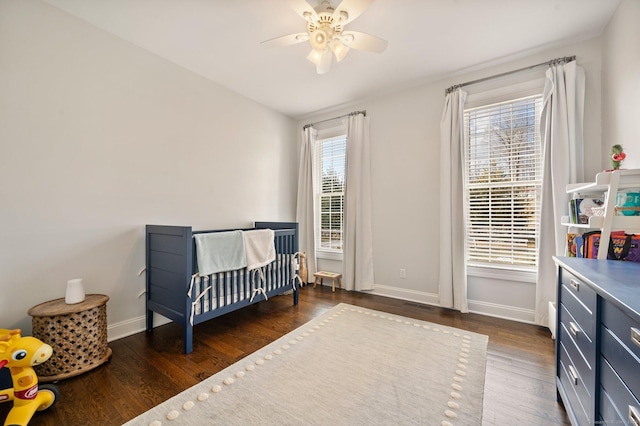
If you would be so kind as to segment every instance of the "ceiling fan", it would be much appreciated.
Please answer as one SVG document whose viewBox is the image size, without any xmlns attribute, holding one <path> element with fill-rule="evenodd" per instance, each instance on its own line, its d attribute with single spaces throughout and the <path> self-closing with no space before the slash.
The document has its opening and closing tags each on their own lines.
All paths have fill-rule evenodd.
<svg viewBox="0 0 640 426">
<path fill-rule="evenodd" d="M 344 26 L 358 17 L 374 0 L 343 0 L 337 7 L 333 7 L 330 1 L 324 0 L 315 8 L 304 0 L 289 0 L 290 5 L 294 11 L 307 21 L 306 32 L 292 34 L 268 40 L 261 43 L 264 47 L 274 47 L 294 44 L 309 41 L 312 49 L 306 58 L 316 65 L 317 73 L 324 74 L 330 70 L 334 54 L 338 63 L 344 59 L 351 48 L 378 53 L 383 52 L 387 46 L 387 41 L 366 33 L 355 31 L 345 31 Z"/>
</svg>

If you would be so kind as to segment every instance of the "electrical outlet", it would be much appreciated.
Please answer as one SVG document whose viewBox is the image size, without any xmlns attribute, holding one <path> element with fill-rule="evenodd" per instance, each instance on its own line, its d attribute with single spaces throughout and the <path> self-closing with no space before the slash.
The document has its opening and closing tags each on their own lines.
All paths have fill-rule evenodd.
<svg viewBox="0 0 640 426">
<path fill-rule="evenodd" d="M 400 271 L 400 278 L 402 279 L 406 279 L 406 269 L 401 268 Z"/>
</svg>

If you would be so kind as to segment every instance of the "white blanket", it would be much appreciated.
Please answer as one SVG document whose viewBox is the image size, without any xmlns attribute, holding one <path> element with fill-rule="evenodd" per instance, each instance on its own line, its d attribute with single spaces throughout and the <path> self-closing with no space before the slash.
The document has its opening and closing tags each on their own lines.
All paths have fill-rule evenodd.
<svg viewBox="0 0 640 426">
<path fill-rule="evenodd" d="M 252 230 L 243 232 L 245 250 L 246 254 L 247 269 L 250 271 L 267 265 L 275 260 L 276 255 L 274 241 L 274 231 L 269 229 L 262 229 L 260 230 Z"/>
<path fill-rule="evenodd" d="M 193 234 L 196 241 L 196 245 L 198 269 L 198 274 L 202 276 L 225 271 L 231 271 L 247 267 L 247 263 L 242 230 L 201 234 Z"/>
</svg>

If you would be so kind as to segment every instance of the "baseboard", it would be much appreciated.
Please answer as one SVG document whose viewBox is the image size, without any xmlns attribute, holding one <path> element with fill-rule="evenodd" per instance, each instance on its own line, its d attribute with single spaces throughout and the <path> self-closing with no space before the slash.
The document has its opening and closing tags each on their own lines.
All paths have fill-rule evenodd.
<svg viewBox="0 0 640 426">
<path fill-rule="evenodd" d="M 141 316 L 132 319 L 108 325 L 107 329 L 108 341 L 114 341 L 146 330 L 146 316 Z M 160 326 L 172 322 L 171 320 L 158 314 L 154 314 L 154 327 Z"/>
<path fill-rule="evenodd" d="M 505 319 L 524 323 L 535 324 L 535 312 L 532 310 L 485 302 L 472 300 L 468 300 L 469 312 Z M 439 298 L 437 294 L 417 291 L 382 285 L 376 285 L 374 289 L 365 293 L 430 305 L 439 306 Z M 146 316 L 142 316 L 117 323 L 112 324 L 107 326 L 108 341 L 114 341 L 146 330 Z M 166 324 L 173 321 L 155 313 L 154 316 L 154 327 Z"/>
<path fill-rule="evenodd" d="M 468 300 L 469 312 L 525 323 L 535 324 L 535 313 L 533 310 L 473 300 Z M 404 289 L 376 284 L 375 290 L 366 292 L 372 294 L 425 304 L 439 306 L 439 296 L 436 294 Z"/>
<path fill-rule="evenodd" d="M 425 304 L 439 306 L 439 296 L 436 294 L 411 290 L 376 284 L 373 290 L 365 292 L 367 293 L 398 299 Z"/>
<path fill-rule="evenodd" d="M 475 313 L 498 318 L 531 324 L 535 324 L 535 310 L 521 308 L 475 300 L 468 300 L 469 312 Z"/>
</svg>

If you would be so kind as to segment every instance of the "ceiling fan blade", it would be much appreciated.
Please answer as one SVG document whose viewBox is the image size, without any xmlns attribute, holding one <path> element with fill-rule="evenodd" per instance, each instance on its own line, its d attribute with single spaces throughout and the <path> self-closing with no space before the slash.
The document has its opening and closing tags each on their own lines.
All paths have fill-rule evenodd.
<svg viewBox="0 0 640 426">
<path fill-rule="evenodd" d="M 290 45 L 310 40 L 307 33 L 298 33 L 284 36 L 278 37 L 261 42 L 261 46 L 268 48 Z"/>
<path fill-rule="evenodd" d="M 323 53 L 321 58 L 319 62 L 316 64 L 317 74 L 323 74 L 327 73 L 330 69 L 332 64 L 333 55 L 331 50 L 327 49 L 323 52 Z"/>
<path fill-rule="evenodd" d="M 341 38 L 343 43 L 347 46 L 359 50 L 380 53 L 384 51 L 388 45 L 387 41 L 372 35 L 366 33 L 355 31 L 344 31 Z"/>
<path fill-rule="evenodd" d="M 318 17 L 317 13 L 313 7 L 307 1 L 303 0 L 289 0 L 288 2 L 290 7 L 299 15 L 304 19 L 311 22 L 317 22 Z"/>
<path fill-rule="evenodd" d="M 333 15 L 334 19 L 334 23 L 336 23 L 340 25 L 344 25 L 352 21 L 362 14 L 367 7 L 374 1 L 372 0 L 343 0 L 336 8 Z"/>
</svg>

